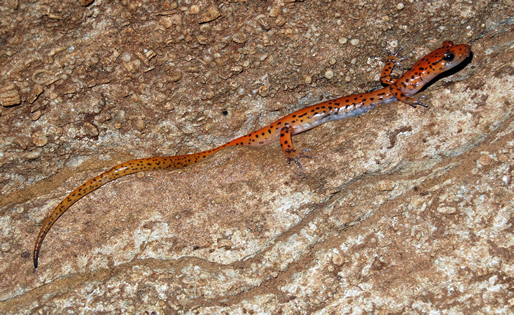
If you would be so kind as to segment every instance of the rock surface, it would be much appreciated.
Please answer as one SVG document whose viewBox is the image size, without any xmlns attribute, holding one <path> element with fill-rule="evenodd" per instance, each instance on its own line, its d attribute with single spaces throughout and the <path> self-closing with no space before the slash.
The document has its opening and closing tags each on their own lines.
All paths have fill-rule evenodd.
<svg viewBox="0 0 514 315">
<path fill-rule="evenodd" d="M 514 207 L 514 67 L 513 4 L 511 0 L 462 2 L 318 1 L 233 2 L 229 1 L 55 1 L 7 1 L 0 10 L 0 90 L 3 94 L 0 109 L 0 312 L 8 314 L 32 313 L 275 314 L 509 313 L 514 311 L 513 211 Z M 259 148 L 230 147 L 187 169 L 129 175 L 105 186 L 79 201 L 56 223 L 44 243 L 37 271 L 32 266 L 32 249 L 42 221 L 68 193 L 88 179 L 118 163 L 134 158 L 182 154 L 210 149 L 266 125 L 291 112 L 326 99 L 376 89 L 388 49 L 404 48 L 404 69 L 446 40 L 471 44 L 474 55 L 470 63 L 424 90 L 429 108 L 411 108 L 397 102 L 379 107 L 363 116 L 327 124 L 294 137 L 297 148 L 310 148 L 314 159 L 303 161 L 304 172 L 287 163 L 277 144 Z"/>
</svg>

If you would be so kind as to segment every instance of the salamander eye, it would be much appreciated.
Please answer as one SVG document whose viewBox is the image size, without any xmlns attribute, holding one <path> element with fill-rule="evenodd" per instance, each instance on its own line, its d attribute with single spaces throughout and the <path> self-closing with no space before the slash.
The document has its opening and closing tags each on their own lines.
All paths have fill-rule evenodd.
<svg viewBox="0 0 514 315">
<path fill-rule="evenodd" d="M 455 57 L 456 56 L 452 53 L 445 53 L 444 58 L 443 56 L 443 60 L 448 61 L 452 61 Z"/>
</svg>

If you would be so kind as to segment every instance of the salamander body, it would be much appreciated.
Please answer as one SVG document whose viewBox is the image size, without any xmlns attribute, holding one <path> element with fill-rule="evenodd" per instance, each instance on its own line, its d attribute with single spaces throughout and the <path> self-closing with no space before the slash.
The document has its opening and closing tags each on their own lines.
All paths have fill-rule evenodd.
<svg viewBox="0 0 514 315">
<path fill-rule="evenodd" d="M 327 101 L 301 109 L 278 120 L 268 126 L 233 140 L 219 147 L 198 153 L 176 156 L 146 158 L 129 161 L 115 166 L 107 171 L 91 179 L 70 193 L 53 211 L 43 223 L 35 244 L 33 256 L 35 269 L 38 265 L 38 258 L 42 243 L 50 229 L 57 220 L 67 209 L 84 196 L 111 181 L 123 176 L 143 171 L 182 168 L 198 162 L 226 147 L 233 146 L 262 146 L 279 140 L 282 150 L 286 156 L 288 163 L 292 161 L 301 166 L 298 159 L 308 157 L 293 147 L 292 136 L 310 129 L 327 122 L 359 115 L 367 112 L 378 105 L 390 103 L 397 100 L 415 107 L 419 105 L 427 107 L 417 99 L 412 96 L 438 75 L 456 66 L 466 59 L 471 54 L 471 46 L 464 44 L 456 45 L 449 41 L 445 41 L 442 46 L 422 58 L 398 79 L 393 79 L 390 75 L 394 66 L 402 60 L 398 56 L 401 49 L 394 54 L 390 54 L 381 75 L 381 81 L 386 87 L 372 92 L 356 94 Z"/>
</svg>

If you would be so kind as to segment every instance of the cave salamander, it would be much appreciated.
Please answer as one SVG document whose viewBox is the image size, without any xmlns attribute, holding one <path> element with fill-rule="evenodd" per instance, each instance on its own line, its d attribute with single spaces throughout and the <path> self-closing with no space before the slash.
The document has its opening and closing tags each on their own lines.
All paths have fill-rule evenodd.
<svg viewBox="0 0 514 315">
<path fill-rule="evenodd" d="M 452 41 L 445 41 L 442 46 L 423 57 L 398 79 L 391 78 L 391 73 L 395 65 L 399 64 L 402 59 L 398 57 L 400 50 L 389 56 L 382 72 L 380 80 L 387 87 L 371 92 L 341 97 L 303 108 L 280 119 L 265 127 L 233 140 L 219 147 L 198 153 L 183 155 L 137 159 L 117 165 L 105 172 L 91 179 L 70 193 L 53 211 L 44 222 L 37 237 L 33 253 L 34 267 L 38 267 L 38 258 L 42 243 L 52 226 L 67 209 L 84 196 L 109 182 L 126 175 L 144 171 L 182 168 L 198 162 L 226 147 L 233 146 L 262 146 L 279 140 L 281 148 L 286 156 L 288 163 L 294 162 L 300 166 L 299 159 L 307 157 L 303 151 L 295 149 L 292 142 L 292 136 L 310 129 L 327 122 L 359 115 L 367 112 L 378 105 L 399 101 L 415 107 L 419 105 L 427 107 L 413 96 L 425 85 L 438 75 L 458 65 L 470 55 L 471 47 L 466 44 L 455 45 Z"/>
</svg>

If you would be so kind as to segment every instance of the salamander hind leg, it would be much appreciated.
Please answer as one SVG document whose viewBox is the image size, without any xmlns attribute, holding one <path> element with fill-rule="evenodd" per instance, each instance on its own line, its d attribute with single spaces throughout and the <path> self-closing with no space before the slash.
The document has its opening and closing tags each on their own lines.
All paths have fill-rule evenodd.
<svg viewBox="0 0 514 315">
<path fill-rule="evenodd" d="M 308 156 L 303 153 L 310 151 L 310 149 L 306 149 L 301 151 L 301 152 L 294 149 L 292 142 L 291 132 L 289 127 L 282 127 L 280 134 L 280 142 L 281 148 L 285 155 L 286 155 L 288 164 L 292 161 L 298 165 L 301 170 L 303 168 L 299 162 L 299 158 L 312 158 L 312 156 Z"/>
<path fill-rule="evenodd" d="M 406 95 L 399 89 L 393 86 L 391 86 L 390 91 L 398 100 L 402 102 L 412 106 L 412 107 L 416 108 L 417 104 L 418 105 L 422 106 L 426 108 L 429 106 L 419 101 L 419 99 L 427 97 L 424 95 L 413 97 L 409 97 Z"/>
</svg>

